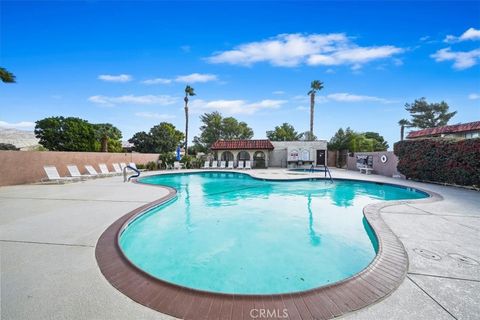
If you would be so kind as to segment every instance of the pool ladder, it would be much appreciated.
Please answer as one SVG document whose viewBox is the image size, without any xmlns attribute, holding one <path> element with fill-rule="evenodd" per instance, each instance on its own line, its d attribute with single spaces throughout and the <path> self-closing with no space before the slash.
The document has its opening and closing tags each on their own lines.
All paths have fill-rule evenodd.
<svg viewBox="0 0 480 320">
<path fill-rule="evenodd" d="M 327 176 L 327 172 L 329 177 L 329 178 L 332 183 L 333 181 L 330 170 L 329 170 L 328 166 L 324 165 L 323 168 L 324 166 L 325 179 Z M 312 173 L 313 173 L 315 169 L 314 165 L 312 165 L 310 169 Z"/>
</svg>

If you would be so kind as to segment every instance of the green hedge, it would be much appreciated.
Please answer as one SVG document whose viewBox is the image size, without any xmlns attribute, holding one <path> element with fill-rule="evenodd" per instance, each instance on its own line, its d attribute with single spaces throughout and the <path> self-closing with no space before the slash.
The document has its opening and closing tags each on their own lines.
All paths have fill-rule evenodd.
<svg viewBox="0 0 480 320">
<path fill-rule="evenodd" d="M 469 139 L 459 140 L 438 138 L 438 139 L 407 140 L 398 142 L 394 145 L 394 152 L 399 158 L 397 169 L 408 178 L 419 180 L 468 186 L 480 187 L 480 139 Z"/>
</svg>

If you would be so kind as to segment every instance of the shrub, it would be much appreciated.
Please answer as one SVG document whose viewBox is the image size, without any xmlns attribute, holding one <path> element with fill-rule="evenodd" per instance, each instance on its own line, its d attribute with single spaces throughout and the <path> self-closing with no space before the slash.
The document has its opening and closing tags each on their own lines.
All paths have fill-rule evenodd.
<svg viewBox="0 0 480 320">
<path fill-rule="evenodd" d="M 185 165 L 185 168 L 190 169 L 192 168 L 192 161 L 195 159 L 191 156 L 187 155 L 188 156 L 183 156 L 181 160 L 179 161 Z"/>
<path fill-rule="evenodd" d="M 174 153 L 172 152 L 168 152 L 164 153 L 161 153 L 159 156 L 159 161 L 161 162 L 160 167 L 160 169 L 165 169 L 170 166 L 171 167 L 175 161 L 176 158 Z"/>
<path fill-rule="evenodd" d="M 141 170 L 146 168 L 147 167 L 143 164 L 136 164 L 137 169 Z"/>
<path fill-rule="evenodd" d="M 0 150 L 12 150 L 17 151 L 20 149 L 15 146 L 15 145 L 7 143 L 0 143 Z"/>
<path fill-rule="evenodd" d="M 407 140 L 398 142 L 394 145 L 394 152 L 399 158 L 397 169 L 408 178 L 418 180 L 428 181 L 468 186 L 480 187 L 480 139 L 466 139 L 462 140 L 446 139 L 438 139 Z"/>
<path fill-rule="evenodd" d="M 147 162 L 145 166 L 146 169 L 151 171 L 153 170 L 157 170 L 158 168 L 158 166 L 156 162 L 152 161 L 148 162 Z M 137 167 L 138 169 L 138 166 Z"/>
</svg>

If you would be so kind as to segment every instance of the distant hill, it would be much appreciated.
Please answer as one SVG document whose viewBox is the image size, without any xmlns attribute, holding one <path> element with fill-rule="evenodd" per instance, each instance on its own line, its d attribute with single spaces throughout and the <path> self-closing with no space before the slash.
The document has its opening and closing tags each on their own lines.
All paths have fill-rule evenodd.
<svg viewBox="0 0 480 320">
<path fill-rule="evenodd" d="M 14 145 L 22 150 L 30 150 L 35 148 L 39 145 L 38 140 L 35 136 L 33 131 L 29 131 L 7 128 L 0 128 L 0 143 L 8 143 Z"/>
</svg>

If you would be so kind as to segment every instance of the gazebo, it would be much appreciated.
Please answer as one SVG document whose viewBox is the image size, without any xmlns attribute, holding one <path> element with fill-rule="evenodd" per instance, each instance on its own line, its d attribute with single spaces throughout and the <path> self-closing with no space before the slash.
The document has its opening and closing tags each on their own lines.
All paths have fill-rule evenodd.
<svg viewBox="0 0 480 320">
<path fill-rule="evenodd" d="M 268 163 L 269 151 L 275 149 L 269 139 L 262 139 L 260 140 L 218 140 L 211 146 L 211 150 L 214 152 L 216 160 L 227 161 L 234 161 L 235 165 L 240 161 L 252 161 L 252 167 L 257 168 L 268 168 Z"/>
</svg>

